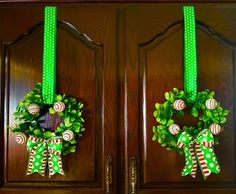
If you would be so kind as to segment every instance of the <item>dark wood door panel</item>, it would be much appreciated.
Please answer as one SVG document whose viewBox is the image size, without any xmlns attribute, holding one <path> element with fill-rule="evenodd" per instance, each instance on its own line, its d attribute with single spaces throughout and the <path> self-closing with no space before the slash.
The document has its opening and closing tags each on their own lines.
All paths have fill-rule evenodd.
<svg viewBox="0 0 236 194">
<path fill-rule="evenodd" d="M 143 137 L 147 143 L 143 145 L 143 153 L 146 153 L 146 159 L 144 154 L 143 156 L 144 164 L 143 168 L 144 172 L 144 184 L 152 182 L 156 179 L 158 182 L 169 181 L 173 182 L 180 181 L 192 181 L 192 178 L 188 177 L 182 178 L 179 174 L 184 161 L 182 156 L 172 151 L 168 152 L 155 142 L 152 141 L 152 126 L 157 124 L 153 118 L 153 105 L 157 102 L 163 103 L 165 100 L 163 95 L 166 91 L 170 91 L 174 86 L 183 90 L 183 65 L 181 52 L 183 48 L 182 41 L 179 37 L 183 34 L 182 30 L 178 30 L 166 40 L 154 41 L 153 43 L 159 46 L 153 47 L 151 43 L 140 48 L 140 55 L 141 83 L 146 82 L 141 91 L 143 101 L 142 104 L 147 106 L 143 110 L 142 114 L 143 122 L 145 118 L 145 124 L 141 123 L 142 128 Z M 216 98 L 220 101 L 223 106 L 229 108 L 233 114 L 233 77 L 234 57 L 232 49 L 225 47 L 214 40 L 209 40 L 209 37 L 200 31 L 198 31 L 198 45 L 201 49 L 198 53 L 198 81 L 199 91 L 206 89 L 215 90 L 216 94 Z M 234 181 L 234 159 L 233 120 L 232 115 L 229 115 L 226 130 L 221 135 L 220 146 L 216 146 L 216 153 L 223 166 L 221 176 L 211 176 L 207 183 L 211 181 Z M 194 118 L 184 117 L 183 120 L 177 120 L 178 124 L 183 125 L 194 125 Z M 199 172 L 197 181 L 203 180 Z M 154 164 L 162 168 L 151 168 Z M 167 53 L 164 58 L 162 52 Z M 171 53 L 176 53 L 177 58 Z M 162 80 L 166 80 L 164 84 Z M 159 45 L 157 42 L 161 42 Z"/>
<path fill-rule="evenodd" d="M 3 56 L 4 60 L 2 66 L 5 71 L 4 79 L 5 83 L 1 94 L 5 94 L 4 119 L 5 139 L 4 154 L 4 185 L 25 187 L 29 186 L 45 187 L 43 186 L 80 187 L 90 188 L 96 192 L 101 192 L 104 185 L 104 165 L 109 154 L 113 157 L 113 165 L 116 165 L 116 142 L 115 138 L 116 126 L 116 112 L 110 110 L 116 110 L 116 77 L 115 36 L 116 38 L 115 9 L 97 6 L 95 7 L 89 6 L 81 8 L 72 5 L 63 7 L 58 5 L 58 19 L 57 42 L 57 93 L 63 93 L 73 96 L 82 101 L 85 105 L 83 113 L 86 121 L 85 126 L 86 130 L 83 137 L 79 141 L 77 151 L 73 154 L 63 157 L 63 165 L 65 172 L 65 176 L 56 175 L 50 179 L 36 174 L 28 176 L 24 176 L 27 164 L 27 154 L 25 145 L 18 145 L 7 127 L 15 124 L 12 115 L 19 100 L 23 98 L 24 94 L 31 90 L 36 82 L 41 81 L 42 57 L 43 23 L 35 17 L 32 19 L 34 27 L 26 34 L 19 37 L 16 41 L 3 44 L 4 49 Z M 25 33 L 25 26 L 17 28 L 4 22 L 6 31 L 11 31 L 14 29 L 17 33 L 4 34 L 1 38 L 6 42 L 13 37 Z M 33 16 L 35 10 L 43 17 L 43 4 L 31 10 Z M 8 8 L 7 12 L 0 12 L 5 17 L 15 13 L 16 8 Z M 22 8 L 22 16 L 25 9 L 30 13 L 31 6 L 27 8 Z M 21 7 L 17 9 L 20 15 Z M 114 168 L 113 172 L 115 175 L 116 171 Z M 115 146 L 106 146 L 111 144 Z M 89 19 L 86 15 L 90 15 Z M 67 22 L 60 22 L 63 20 Z"/>
<path fill-rule="evenodd" d="M 234 42 L 236 37 L 226 25 L 236 26 L 232 18 L 236 17 L 235 11 L 236 7 L 221 6 L 208 6 L 209 10 L 202 5 L 196 6 L 196 13 L 198 21 L 197 26 L 198 82 L 198 90 L 200 91 L 208 88 L 216 92 L 216 98 L 221 102 L 222 106 L 228 108 L 231 113 L 229 116 L 225 131 L 220 136 L 220 146 L 215 146 L 216 154 L 222 167 L 222 172 L 218 175 L 212 175 L 205 183 L 199 171 L 196 180 L 189 177 L 181 177 L 180 173 L 184 165 L 184 156 L 172 151 L 168 151 L 163 148 L 156 142 L 152 142 L 152 127 L 156 122 L 153 116 L 154 106 L 156 102 L 164 103 L 164 92 L 172 90 L 173 86 L 183 90 L 183 30 L 182 11 L 181 6 L 135 5 L 126 9 L 124 18 L 125 28 L 125 49 L 127 49 L 125 56 L 125 70 L 127 76 L 125 86 L 127 89 L 127 118 L 129 118 L 127 123 L 128 133 L 127 143 L 128 147 L 128 154 L 126 157 L 133 155 L 137 156 L 138 180 L 138 193 L 149 193 L 161 192 L 160 188 L 173 187 L 170 193 L 180 192 L 173 188 L 192 187 L 230 187 L 235 185 L 235 173 L 234 116 L 234 84 L 235 80 L 234 76 L 235 46 Z M 184 118 L 180 124 L 194 124 L 194 119 Z M 189 192 L 194 192 L 190 188 Z M 214 16 L 217 20 L 213 20 Z"/>
</svg>

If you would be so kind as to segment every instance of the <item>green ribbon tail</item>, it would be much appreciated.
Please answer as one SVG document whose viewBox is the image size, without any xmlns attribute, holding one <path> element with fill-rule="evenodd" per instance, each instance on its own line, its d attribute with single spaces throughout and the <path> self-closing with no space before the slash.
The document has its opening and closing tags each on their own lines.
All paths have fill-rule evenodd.
<svg viewBox="0 0 236 194">
<path fill-rule="evenodd" d="M 58 173 L 62 175 L 64 175 L 64 171 L 63 169 L 61 156 L 62 144 L 63 140 L 62 137 L 55 137 L 48 140 L 48 148 L 49 152 L 48 157 L 49 175 L 49 177 L 53 176 L 54 174 Z"/>
<path fill-rule="evenodd" d="M 47 6 L 45 7 L 44 18 L 44 37 L 43 58 L 43 66 L 42 87 L 42 92 L 43 100 L 45 104 L 53 104 L 55 95 L 56 79 L 56 41 L 57 21 L 57 11 L 56 7 L 52 6 Z"/>
<path fill-rule="evenodd" d="M 29 137 L 27 141 L 27 149 L 29 153 L 29 157 L 27 170 L 26 175 L 29 175 L 34 173 L 38 173 L 43 176 L 45 176 L 47 160 L 47 146 L 45 141 L 41 138 L 37 138 L 30 136 Z"/>
<path fill-rule="evenodd" d="M 189 174 L 190 175 L 194 178 L 196 178 L 197 164 L 197 163 L 194 151 L 194 143 L 191 136 L 185 132 L 183 132 L 180 136 L 178 140 L 177 146 L 183 149 L 185 157 L 185 165 L 181 174 L 181 176 L 185 176 Z"/>
<path fill-rule="evenodd" d="M 215 154 L 213 146 L 214 144 L 214 138 L 212 134 L 209 129 L 206 129 L 199 134 L 196 140 L 196 142 L 195 149 L 199 164 L 200 164 L 200 168 L 202 172 L 202 174 L 205 180 L 209 177 L 211 173 L 214 173 L 219 174 L 221 169 Z"/>
<path fill-rule="evenodd" d="M 196 178 L 197 166 L 196 158 L 194 153 L 194 149 L 193 147 L 194 143 L 192 142 L 188 144 L 184 147 L 185 161 L 185 166 L 181 174 L 181 176 L 191 175 L 194 178 Z"/>
<path fill-rule="evenodd" d="M 190 94 L 189 100 L 192 101 L 196 100 L 197 92 L 197 66 L 196 45 L 196 35 L 195 16 L 194 7 L 192 6 L 184 6 L 183 8 L 184 22 L 184 89 L 186 93 Z"/>
</svg>

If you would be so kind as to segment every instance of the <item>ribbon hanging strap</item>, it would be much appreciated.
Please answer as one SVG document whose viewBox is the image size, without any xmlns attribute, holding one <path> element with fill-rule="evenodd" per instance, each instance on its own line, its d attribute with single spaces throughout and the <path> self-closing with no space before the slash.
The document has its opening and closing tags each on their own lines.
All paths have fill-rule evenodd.
<svg viewBox="0 0 236 194">
<path fill-rule="evenodd" d="M 61 152 L 63 139 L 60 137 L 55 137 L 48 140 L 47 140 L 43 138 L 38 138 L 30 136 L 29 137 L 27 141 L 27 149 L 29 153 L 29 159 L 28 166 L 26 174 L 29 175 L 35 173 L 35 172 L 41 174 L 39 175 L 45 176 L 46 172 L 46 167 L 48 163 L 49 173 L 49 177 L 50 177 L 57 173 L 64 175 L 64 173 L 62 165 Z"/>
<path fill-rule="evenodd" d="M 195 139 L 185 132 L 182 133 L 179 138 L 177 146 L 180 148 L 183 148 L 185 156 L 185 166 L 181 174 L 183 176 L 185 176 L 189 174 L 194 178 L 196 178 L 197 164 L 198 161 L 203 176 L 205 180 L 206 179 L 208 178 L 212 172 L 218 174 L 220 171 L 220 167 L 217 160 L 215 153 L 213 149 L 214 142 L 214 138 L 212 134 L 209 129 L 204 130 L 198 134 L 197 138 Z"/>
<path fill-rule="evenodd" d="M 57 16 L 56 7 L 52 6 L 47 6 L 45 7 L 44 18 L 44 35 L 43 56 L 43 66 L 42 87 L 42 92 L 43 100 L 45 104 L 53 104 L 54 100 L 56 83 L 56 40 L 57 20 Z"/>
<path fill-rule="evenodd" d="M 196 45 L 196 33 L 195 18 L 194 7 L 192 6 L 184 6 L 183 8 L 184 22 L 184 88 L 185 92 L 190 94 L 190 100 L 193 101 L 196 99 L 197 93 L 197 66 Z"/>
</svg>

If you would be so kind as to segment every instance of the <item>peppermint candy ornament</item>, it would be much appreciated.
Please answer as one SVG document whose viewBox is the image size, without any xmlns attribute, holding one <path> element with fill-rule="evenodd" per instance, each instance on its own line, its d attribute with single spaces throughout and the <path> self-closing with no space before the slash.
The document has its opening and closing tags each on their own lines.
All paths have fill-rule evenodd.
<svg viewBox="0 0 236 194">
<path fill-rule="evenodd" d="M 213 123 L 215 124 L 211 124 L 209 128 L 210 128 L 210 130 L 214 135 L 218 135 L 221 131 L 221 126 L 219 124 Z"/>
<path fill-rule="evenodd" d="M 60 112 L 64 111 L 65 107 L 65 104 L 62 102 L 56 102 L 53 107 L 56 112 Z"/>
<path fill-rule="evenodd" d="M 178 134 L 180 131 L 180 127 L 176 124 L 171 124 L 168 129 L 171 134 L 174 135 Z"/>
<path fill-rule="evenodd" d="M 30 104 L 28 107 L 28 112 L 33 115 L 38 114 L 40 110 L 40 107 L 36 104 Z"/>
<path fill-rule="evenodd" d="M 62 135 L 64 140 L 67 141 L 71 141 L 74 137 L 74 133 L 70 130 L 66 130 Z"/>
<path fill-rule="evenodd" d="M 16 137 L 15 139 L 17 143 L 22 144 L 24 144 L 27 140 L 27 136 L 23 133 L 19 133 Z"/>
<path fill-rule="evenodd" d="M 211 99 L 206 100 L 205 104 L 208 109 L 211 110 L 215 109 L 217 106 L 217 101 L 213 98 Z"/>
<path fill-rule="evenodd" d="M 185 107 L 185 102 L 183 100 L 179 99 L 177 100 L 175 100 L 173 104 L 174 109 L 177 110 L 183 110 Z"/>
</svg>

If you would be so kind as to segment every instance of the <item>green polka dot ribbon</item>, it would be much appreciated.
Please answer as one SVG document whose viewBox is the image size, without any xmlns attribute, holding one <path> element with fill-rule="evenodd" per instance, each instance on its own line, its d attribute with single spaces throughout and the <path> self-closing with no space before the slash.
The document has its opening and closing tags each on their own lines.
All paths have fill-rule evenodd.
<svg viewBox="0 0 236 194">
<path fill-rule="evenodd" d="M 182 133 L 179 138 L 177 146 L 183 149 L 184 150 L 185 158 L 185 166 L 181 174 L 183 176 L 185 176 L 189 174 L 194 178 L 196 178 L 197 167 L 197 163 L 198 163 L 202 172 L 204 179 L 208 178 L 212 172 L 218 174 L 220 171 L 220 167 L 213 149 L 214 142 L 214 138 L 212 134 L 209 129 L 205 129 L 199 133 L 196 139 L 195 139 L 185 132 Z"/>
<path fill-rule="evenodd" d="M 183 8 L 184 22 L 184 88 L 185 92 L 190 94 L 190 98 L 188 99 L 193 102 L 196 98 L 197 94 L 197 68 L 196 47 L 196 35 L 195 18 L 194 7 L 192 6 L 184 6 Z"/>
<path fill-rule="evenodd" d="M 56 41 L 57 21 L 57 14 L 56 7 L 52 6 L 47 6 L 45 7 L 44 18 L 44 35 L 43 56 L 43 67 L 42 86 L 42 90 L 43 100 L 45 104 L 53 104 L 54 100 L 56 83 Z"/>
<path fill-rule="evenodd" d="M 30 135 L 27 141 L 27 149 L 29 153 L 29 157 L 28 166 L 27 170 L 26 175 L 29 175 L 34 173 L 38 173 L 43 176 L 45 176 L 46 172 L 46 168 L 48 167 L 49 171 L 49 177 L 50 177 L 57 173 L 64 175 L 64 171 L 63 171 L 61 155 L 62 145 L 63 140 L 62 137 L 54 137 L 50 139 L 47 140 L 43 138 L 38 138 L 31 136 Z"/>
</svg>

